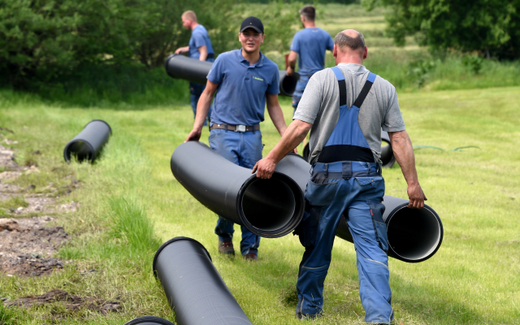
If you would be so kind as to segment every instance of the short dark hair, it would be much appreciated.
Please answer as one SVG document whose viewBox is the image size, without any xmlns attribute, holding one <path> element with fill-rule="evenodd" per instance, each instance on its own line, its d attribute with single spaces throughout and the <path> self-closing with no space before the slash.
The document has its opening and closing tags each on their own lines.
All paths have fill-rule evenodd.
<svg viewBox="0 0 520 325">
<path fill-rule="evenodd" d="M 365 46 L 365 42 L 363 34 L 358 32 L 358 33 L 357 37 L 351 37 L 347 35 L 342 32 L 339 32 L 335 37 L 334 41 L 336 45 L 340 48 L 347 46 L 352 50 L 356 50 L 360 49 L 364 50 Z"/>
<path fill-rule="evenodd" d="M 304 16 L 306 20 L 314 21 L 316 16 L 316 12 L 315 7 L 314 7 L 310 5 L 306 5 L 299 10 L 300 15 Z"/>
</svg>

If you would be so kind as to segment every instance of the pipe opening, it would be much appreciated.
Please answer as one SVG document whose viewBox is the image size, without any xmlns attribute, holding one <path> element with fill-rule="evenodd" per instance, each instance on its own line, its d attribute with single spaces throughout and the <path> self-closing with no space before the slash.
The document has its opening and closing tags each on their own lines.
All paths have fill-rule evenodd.
<svg viewBox="0 0 520 325">
<path fill-rule="evenodd" d="M 299 78 L 294 74 L 290 76 L 286 75 L 280 81 L 281 92 L 286 95 L 288 96 L 292 96 L 296 88 L 296 84 L 297 84 Z"/>
<path fill-rule="evenodd" d="M 271 179 L 259 179 L 254 176 L 245 183 L 238 198 L 239 215 L 245 226 L 249 228 L 253 228 L 255 233 L 263 237 L 277 237 L 282 236 L 290 232 L 300 222 L 303 212 L 303 194 L 300 188 L 293 180 L 282 174 L 275 173 Z"/>
<path fill-rule="evenodd" d="M 388 164 L 393 158 L 393 152 L 391 147 L 389 143 L 383 140 L 381 144 L 381 160 L 383 164 L 384 165 Z"/>
<path fill-rule="evenodd" d="M 70 161 L 71 156 L 75 156 L 79 162 L 86 160 L 92 160 L 94 156 L 94 151 L 90 143 L 80 140 L 76 140 L 70 143 L 69 143 L 65 150 L 66 161 Z"/>
<path fill-rule="evenodd" d="M 388 240 L 390 248 L 394 253 L 408 262 L 419 262 L 429 258 L 434 254 L 441 245 L 443 233 L 443 228 L 440 219 L 433 210 L 426 206 L 419 210 L 411 209 L 405 206 L 401 206 L 390 218 L 387 223 L 388 231 Z"/>
</svg>

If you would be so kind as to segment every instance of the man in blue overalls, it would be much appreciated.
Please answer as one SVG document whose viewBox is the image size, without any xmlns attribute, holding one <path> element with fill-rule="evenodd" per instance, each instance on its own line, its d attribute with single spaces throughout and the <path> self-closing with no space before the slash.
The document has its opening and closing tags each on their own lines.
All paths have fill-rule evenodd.
<svg viewBox="0 0 520 325">
<path fill-rule="evenodd" d="M 297 286 L 299 300 L 296 311 L 297 318 L 318 318 L 323 311 L 323 287 L 330 263 L 333 244 L 340 218 L 344 214 L 355 245 L 360 288 L 360 298 L 366 313 L 365 322 L 377 324 L 389 324 L 393 318 L 387 253 L 388 243 L 385 224 L 382 219 L 383 211 L 384 181 L 381 175 L 381 128 L 389 133 L 393 151 L 408 185 L 409 208 L 422 208 L 426 199 L 418 181 L 412 144 L 404 126 L 395 89 L 389 82 L 367 70 L 362 64 L 367 55 L 363 35 L 353 30 L 346 30 L 336 35 L 333 53 L 337 66 L 316 73 L 310 81 L 295 113 L 294 119 L 280 141 L 266 157 L 257 163 L 253 169 L 259 178 L 270 178 L 278 162 L 293 148 L 299 144 L 310 130 L 310 150 L 309 161 L 312 166 L 312 173 L 307 185 L 305 196 L 307 203 L 304 219 L 297 230 L 301 243 L 306 249 L 300 265 Z"/>
<path fill-rule="evenodd" d="M 190 10 L 185 12 L 181 15 L 183 26 L 187 29 L 192 31 L 188 46 L 181 47 L 175 50 L 174 54 L 188 53 L 190 58 L 193 58 L 202 61 L 214 62 L 214 52 L 209 35 L 205 27 L 198 23 L 196 15 L 193 11 Z M 195 118 L 198 101 L 206 85 L 190 82 L 190 99 L 193 112 Z M 208 112 L 208 118 L 211 114 L 211 111 Z"/>
<path fill-rule="evenodd" d="M 233 163 L 246 168 L 252 168 L 257 161 L 261 159 L 263 146 L 259 123 L 264 120 L 264 112 L 266 107 L 273 123 L 281 136 L 286 131 L 286 125 L 282 111 L 278 101 L 279 87 L 279 71 L 278 66 L 260 52 L 260 46 L 265 40 L 263 23 L 257 17 L 248 17 L 242 23 L 238 37 L 242 45 L 240 49 L 220 54 L 208 74 L 206 87 L 200 98 L 193 129 L 185 141 L 199 141 L 204 120 L 214 94 L 213 110 L 211 117 L 209 142 L 212 149 Z M 215 231 L 219 239 L 219 253 L 235 255 L 232 240 L 234 223 L 220 216 Z M 260 237 L 250 232 L 246 227 L 242 226 L 241 254 L 248 260 L 256 261 L 258 257 L 258 249 L 260 242 Z"/>
</svg>

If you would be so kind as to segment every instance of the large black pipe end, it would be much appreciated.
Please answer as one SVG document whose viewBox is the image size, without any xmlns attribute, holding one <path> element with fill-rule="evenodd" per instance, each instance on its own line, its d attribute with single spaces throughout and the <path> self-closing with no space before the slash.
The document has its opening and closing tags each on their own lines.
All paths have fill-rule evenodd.
<svg viewBox="0 0 520 325">
<path fill-rule="evenodd" d="M 171 68 L 170 66 L 170 62 L 173 62 L 172 59 L 173 61 L 176 57 L 179 58 L 179 54 L 172 54 L 168 56 L 165 61 L 165 69 L 168 75 L 173 78 L 178 78 L 179 76 L 176 72 L 176 68 L 175 64 L 172 64 Z"/>
<path fill-rule="evenodd" d="M 299 79 L 299 74 L 295 73 L 289 76 L 285 70 L 281 70 L 279 71 L 280 75 L 280 83 L 279 87 L 280 91 L 280 94 L 285 96 L 292 97 L 294 92 L 296 88 L 297 83 Z"/>
<path fill-rule="evenodd" d="M 389 250 L 388 254 L 403 261 L 412 263 L 421 262 L 428 259 L 436 253 L 442 243 L 443 237 L 443 225 L 438 215 L 433 209 L 426 205 L 421 209 L 412 209 L 407 207 L 407 203 L 403 203 L 390 212 L 388 219 L 386 221 L 389 246 Z"/>
<path fill-rule="evenodd" d="M 87 141 L 76 139 L 78 140 L 73 140 L 69 142 L 66 146 L 64 150 L 64 158 L 67 163 L 70 163 L 71 157 L 74 156 L 80 162 L 86 161 L 90 161 L 90 162 L 94 160 L 95 151 L 91 144 Z"/>
<path fill-rule="evenodd" d="M 165 319 L 159 317 L 153 316 L 145 316 L 137 318 L 131 320 L 124 324 L 125 325 L 175 325 L 175 324 Z"/>
<path fill-rule="evenodd" d="M 64 158 L 67 163 L 70 163 L 71 157 L 74 156 L 80 162 L 86 161 L 93 162 L 96 158 L 104 145 L 107 141 L 112 132 L 110 125 L 106 122 L 102 120 L 93 120 L 86 124 L 80 133 L 69 142 L 67 144 L 64 149 Z"/>
<path fill-rule="evenodd" d="M 237 208 L 240 219 L 245 227 L 254 233 L 262 237 L 271 238 L 283 237 L 293 231 L 302 219 L 304 210 L 304 195 L 299 186 L 293 179 L 284 174 L 275 171 L 273 175 L 270 179 L 261 179 L 253 175 L 244 183 L 237 197 Z"/>
<path fill-rule="evenodd" d="M 154 275 L 157 279 L 158 274 L 157 273 L 157 264 L 159 256 L 164 249 L 176 243 L 181 247 L 184 245 L 188 245 L 191 247 L 195 247 L 199 251 L 199 255 L 203 255 L 211 262 L 212 260 L 210 255 L 206 248 L 196 240 L 188 237 L 179 236 L 171 239 L 162 244 L 157 251 L 154 258 L 152 265 Z"/>
</svg>

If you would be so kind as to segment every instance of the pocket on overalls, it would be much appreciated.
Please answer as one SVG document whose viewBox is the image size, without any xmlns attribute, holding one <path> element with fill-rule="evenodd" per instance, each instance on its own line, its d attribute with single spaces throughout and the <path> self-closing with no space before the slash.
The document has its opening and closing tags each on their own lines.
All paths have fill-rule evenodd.
<svg viewBox="0 0 520 325">
<path fill-rule="evenodd" d="M 385 207 L 382 203 L 369 201 L 370 212 L 373 222 L 376 235 L 376 238 L 378 242 L 380 247 L 386 252 L 388 252 L 388 243 L 387 228 L 386 224 L 383 220 L 383 216 Z"/>
<path fill-rule="evenodd" d="M 357 177 L 355 178 L 356 180 L 362 188 L 369 186 L 375 187 L 384 179 L 380 176 L 375 176 L 373 177 Z"/>
<path fill-rule="evenodd" d="M 326 179 L 322 182 L 316 184 L 312 179 L 308 182 L 305 194 L 305 199 L 309 202 L 311 206 L 326 206 L 331 204 L 335 196 L 336 191 L 338 182 L 334 181 L 329 183 L 330 179 Z"/>
</svg>

